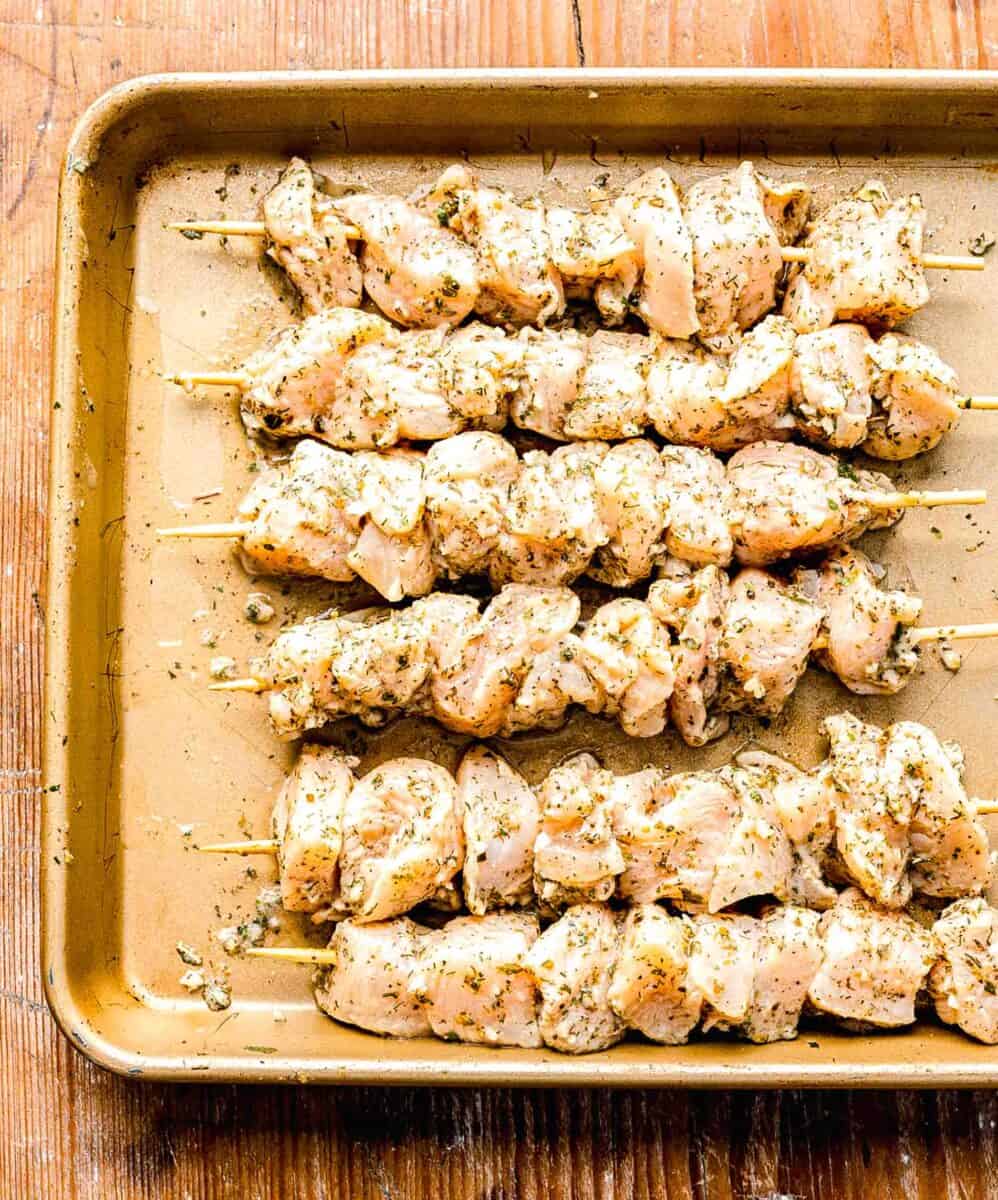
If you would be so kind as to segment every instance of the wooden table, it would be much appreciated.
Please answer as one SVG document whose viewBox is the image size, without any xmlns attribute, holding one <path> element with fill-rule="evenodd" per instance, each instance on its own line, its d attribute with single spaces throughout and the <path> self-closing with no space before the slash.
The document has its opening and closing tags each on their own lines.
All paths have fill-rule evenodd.
<svg viewBox="0 0 998 1200">
<path fill-rule="evenodd" d="M 954 67 L 998 67 L 998 0 L 451 0 L 79 0 L 0 0 L 0 208 L 6 228 L 0 260 L 0 461 L 3 586 L 0 592 L 0 659 L 3 846 L 0 875 L 0 1197 L 384 1197 L 670 1197 L 981 1197 L 998 1195 L 998 1098 L 988 1093 L 769 1093 L 749 1094 L 492 1092 L 155 1086 L 111 1077 L 91 1066 L 60 1037 L 46 1009 L 37 968 L 41 700 L 49 349 L 57 180 L 70 127 L 93 98 L 118 81 L 151 71 L 307 67 L 722 65 Z"/>
</svg>

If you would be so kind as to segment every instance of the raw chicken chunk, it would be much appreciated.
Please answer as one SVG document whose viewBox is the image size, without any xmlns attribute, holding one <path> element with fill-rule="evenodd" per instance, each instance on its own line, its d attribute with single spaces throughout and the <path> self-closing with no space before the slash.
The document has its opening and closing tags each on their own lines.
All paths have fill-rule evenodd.
<svg viewBox="0 0 998 1200">
<path fill-rule="evenodd" d="M 620 947 L 609 991 L 609 1001 L 613 1010 L 622 1021 L 653 1041 L 668 1045 L 685 1043 L 699 1022 L 703 1002 L 701 995 L 688 981 L 689 956 L 693 938 L 693 926 L 688 918 L 671 916 L 656 904 L 640 904 L 630 909 L 624 923 Z"/>
<path fill-rule="evenodd" d="M 998 1044 L 998 912 L 982 898 L 965 898 L 946 908 L 931 930 L 941 953 L 930 974 L 929 983 L 937 1014 L 944 1023 L 956 1025 L 967 1034 L 989 1045 Z"/>
</svg>

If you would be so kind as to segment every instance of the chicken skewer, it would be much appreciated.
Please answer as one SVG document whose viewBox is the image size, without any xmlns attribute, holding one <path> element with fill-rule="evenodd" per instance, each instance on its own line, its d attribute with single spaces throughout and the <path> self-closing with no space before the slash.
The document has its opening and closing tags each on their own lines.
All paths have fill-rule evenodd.
<svg viewBox="0 0 998 1200">
<path fill-rule="evenodd" d="M 921 602 L 903 592 L 881 590 L 874 567 L 861 553 L 842 547 L 816 568 L 798 568 L 788 580 L 757 568 L 744 568 L 730 578 L 715 565 L 693 570 L 677 562 L 666 563 L 666 576 L 652 584 L 646 601 L 623 597 L 600 606 L 580 628 L 580 599 L 568 588 L 508 583 L 481 613 L 477 599 L 438 592 L 402 608 L 312 618 L 280 632 L 266 656 L 253 662 L 250 678 L 211 685 L 214 690 L 267 693 L 271 725 L 279 736 L 293 738 L 345 715 L 378 726 L 397 713 L 431 716 L 448 729 L 483 738 L 530 729 L 559 727 L 574 704 L 616 719 L 628 736 L 653 738 L 671 719 L 685 741 L 698 746 L 724 733 L 731 711 L 773 716 L 783 709 L 812 656 L 856 694 L 892 694 L 902 689 L 917 666 L 926 631 L 911 629 L 921 612 Z M 974 636 L 998 636 L 998 623 L 975 628 Z M 932 634 L 959 635 L 959 625 L 932 629 Z"/>
<path fill-rule="evenodd" d="M 312 440 L 299 441 L 289 461 L 266 470 L 254 483 L 240 508 L 241 522 L 158 530 L 162 538 L 238 538 L 248 568 L 259 573 L 313 576 L 344 583 L 360 576 L 389 601 L 429 594 L 439 579 L 486 573 L 495 587 L 509 582 L 570 584 L 585 572 L 615 587 L 628 587 L 648 577 L 667 552 L 695 565 L 740 563 L 762 565 L 853 539 L 898 520 L 905 507 L 983 503 L 984 491 L 896 492 L 883 475 L 847 470 L 835 459 L 793 444 L 760 442 L 735 454 L 725 467 L 711 452 L 683 447 L 658 448 L 648 441 L 582 443 L 519 457 L 510 443 L 495 433 L 466 433 L 433 444 L 427 452 L 342 452 Z"/>
<path fill-rule="evenodd" d="M 955 424 L 962 409 L 998 409 L 998 398 L 962 396 L 953 370 L 926 344 L 889 332 L 876 342 L 861 324 L 849 323 L 798 336 L 784 317 L 768 317 L 738 341 L 729 357 L 713 354 L 692 343 L 603 330 L 587 338 L 574 330 L 525 330 L 513 337 L 475 322 L 456 331 L 401 332 L 375 314 L 340 308 L 327 310 L 283 331 L 235 372 L 178 373 L 167 377 L 188 390 L 199 384 L 232 387 L 241 393 L 241 414 L 248 432 L 272 438 L 316 437 L 344 450 L 384 448 L 403 440 L 436 441 L 469 429 L 500 430 L 508 423 L 559 441 L 630 438 L 651 427 L 670 442 L 729 452 L 761 440 L 797 437 L 831 449 L 860 449 L 871 456 L 898 461 L 932 449 Z"/>
<path fill-rule="evenodd" d="M 923 255 L 924 213 L 917 195 L 892 201 L 877 180 L 833 206 L 810 226 L 805 247 L 789 246 L 805 229 L 811 196 L 802 183 L 772 181 L 748 163 L 694 184 L 684 198 L 664 168 L 650 170 L 627 185 L 613 202 L 604 197 L 598 211 L 583 213 L 533 200 L 521 204 L 508 193 L 486 186 L 462 163 L 410 197 L 368 193 L 331 197 L 321 191 L 307 163 L 295 158 L 265 198 L 263 222 L 182 221 L 170 226 L 190 236 L 206 232 L 266 238 L 269 254 L 288 272 L 308 311 L 317 312 L 338 294 L 356 308 L 363 289 L 385 314 L 407 328 L 458 324 L 473 311 L 487 321 L 508 326 L 542 325 L 564 313 L 566 299 L 592 299 L 607 322 L 618 323 L 634 312 L 655 332 L 672 337 L 698 336 L 719 348 L 774 307 L 785 263 L 804 264 L 785 306 L 803 328 L 822 328 L 840 312 L 880 325 L 894 325 L 928 301 L 924 268 L 980 270 L 984 264 L 974 257 Z M 364 244 L 358 259 L 348 248 L 352 239 Z"/>
<path fill-rule="evenodd" d="M 574 1054 L 598 1052 L 619 1043 L 631 1029 L 664 1046 L 686 1043 L 696 1031 L 727 1030 L 758 1044 L 796 1038 L 801 1018 L 816 1018 L 860 1032 L 910 1027 L 926 991 L 939 1019 L 988 1044 L 998 1044 L 998 911 L 981 899 L 958 900 L 928 928 L 903 912 L 881 909 L 855 889 L 848 889 L 824 915 L 796 906 L 773 907 L 758 918 L 745 915 L 673 915 L 657 903 L 638 904 L 622 912 L 601 903 L 576 904 L 542 932 L 536 918 L 510 912 L 458 917 L 437 930 L 425 929 L 407 918 L 365 925 L 346 920 L 336 927 L 327 949 L 255 948 L 246 952 L 259 958 L 319 965 L 314 984 L 316 1005 L 331 1018 L 378 1034 L 401 1037 L 438 1036 L 475 1044 L 553 1049 Z"/>
<path fill-rule="evenodd" d="M 810 772 L 763 752 L 743 752 L 724 768 L 670 775 L 656 768 L 616 776 L 584 752 L 559 765 L 533 790 L 503 757 L 479 744 L 468 750 L 454 776 L 432 763 L 412 757 L 388 761 L 359 778 L 352 772 L 356 762 L 332 747 L 305 746 L 274 807 L 272 839 L 201 846 L 205 853 L 277 855 L 284 908 L 311 914 L 315 923 L 349 918 L 362 924 L 404 915 L 420 904 L 459 894 L 471 913 L 535 904 L 555 913 L 574 903 L 620 899 L 637 904 L 665 899 L 687 910 L 716 913 L 749 899 L 769 897 L 823 911 L 835 905 L 838 885 L 855 886 L 884 908 L 904 908 L 915 894 L 936 900 L 983 894 L 990 882 L 991 860 L 981 816 L 998 811 L 998 803 L 969 799 L 962 783 L 962 752 L 915 722 L 899 722 L 884 730 L 843 713 L 824 722 L 832 754 Z"/>
</svg>

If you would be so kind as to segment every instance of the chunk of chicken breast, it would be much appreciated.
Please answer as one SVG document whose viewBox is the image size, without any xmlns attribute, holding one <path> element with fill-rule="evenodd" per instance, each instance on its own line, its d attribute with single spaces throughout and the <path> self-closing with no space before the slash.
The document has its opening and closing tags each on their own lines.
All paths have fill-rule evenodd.
<svg viewBox="0 0 998 1200">
<path fill-rule="evenodd" d="M 817 1010 L 844 1021 L 883 1028 L 903 1027 L 915 1021 L 915 1001 L 937 956 L 933 935 L 904 913 L 879 909 L 856 889 L 849 889 L 841 895 L 834 909 L 822 915 L 819 928 L 823 952 L 821 964 L 808 989 L 808 1000 Z"/>
<path fill-rule="evenodd" d="M 753 1042 L 765 1043 L 796 1038 L 799 1019 L 811 985 L 822 961 L 821 940 L 818 933 L 821 920 L 820 913 L 790 905 L 769 910 L 759 922 L 752 996 L 741 1031 Z"/>
<path fill-rule="evenodd" d="M 519 476 L 520 462 L 513 445 L 496 433 L 470 432 L 432 444 L 427 453 L 425 465 L 426 502 L 435 561 L 446 575 L 452 578 L 484 572 L 495 550 L 504 521 L 510 487 Z"/>
<path fill-rule="evenodd" d="M 791 845 L 774 806 L 771 792 L 766 786 L 766 772 L 742 765 L 725 768 L 723 772 L 735 795 L 739 813 L 731 826 L 729 841 L 715 861 L 714 874 L 707 905 L 709 912 L 716 913 L 745 899 L 760 896 L 772 896 L 782 901 L 788 897 L 793 858 Z"/>
<path fill-rule="evenodd" d="M 920 197 L 913 194 L 891 201 L 883 183 L 872 179 L 850 197 L 835 203 L 816 221 L 804 244 L 810 249 L 810 257 L 789 282 L 782 308 L 798 332 L 804 333 L 828 327 L 835 321 L 860 321 L 868 325 L 890 328 L 900 323 L 928 302 L 929 292 L 920 260 L 925 219 Z"/>
<path fill-rule="evenodd" d="M 584 340 L 585 359 L 574 395 L 565 394 L 559 414 L 553 409 L 546 422 L 550 436 L 584 439 L 603 438 L 615 440 L 636 436 L 642 432 L 647 422 L 646 405 L 646 377 L 653 353 L 652 339 L 641 334 L 598 330 Z"/>
<path fill-rule="evenodd" d="M 522 354 L 518 375 L 517 388 L 510 401 L 510 418 L 516 426 L 556 440 L 566 440 L 565 420 L 577 403 L 588 356 L 588 341 L 575 330 L 558 330 L 524 328 L 518 336 Z"/>
<path fill-rule="evenodd" d="M 923 725 L 912 722 L 901 722 L 891 728 L 905 738 L 910 752 L 906 758 L 905 772 L 916 781 L 916 798 L 909 831 L 912 855 L 910 873 L 914 890 L 923 895 L 949 899 L 983 892 L 989 886 L 991 871 L 988 835 L 962 783 L 962 757 L 956 745 L 941 743 L 935 734 Z"/>
<path fill-rule="evenodd" d="M 981 898 L 964 898 L 947 907 L 931 929 L 941 955 L 930 973 L 929 983 L 938 1016 L 944 1023 L 955 1025 L 970 1036 L 990 1045 L 998 1044 L 998 911 Z"/>
<path fill-rule="evenodd" d="M 669 522 L 665 538 L 666 547 L 671 555 L 695 565 L 727 565 L 731 560 L 733 550 L 732 527 L 732 509 L 733 497 L 723 463 L 708 451 L 684 446 L 665 446 L 660 453 L 665 475 L 665 488 L 670 500 Z"/>
<path fill-rule="evenodd" d="M 686 195 L 683 210 L 692 239 L 695 276 L 695 299 L 701 339 L 720 348 L 729 345 L 733 336 L 752 325 L 775 306 L 776 287 L 783 270 L 781 246 L 784 241 L 794 241 L 806 219 L 810 196 L 803 184 L 774 182 L 756 171 L 752 163 L 744 162 L 737 169 L 710 177 L 693 185 Z"/>
<path fill-rule="evenodd" d="M 448 168 L 431 189 L 426 203 L 437 203 L 438 220 L 466 240 L 475 252 L 480 288 L 475 311 L 496 324 L 541 325 L 564 310 L 564 295 L 561 278 L 553 262 L 551 242 L 543 206 L 517 203 L 509 193 L 481 185 L 475 173 L 461 163 Z"/>
<path fill-rule="evenodd" d="M 903 734 L 862 723 L 853 714 L 845 713 L 826 718 L 822 727 L 830 743 L 830 764 L 840 795 L 836 825 L 836 849 L 849 875 L 869 897 L 886 906 L 899 909 L 909 902 L 912 892 L 908 871 L 910 852 L 909 832 L 915 803 L 915 778 L 906 770 L 911 760 Z"/>
<path fill-rule="evenodd" d="M 263 209 L 268 255 L 281 266 L 299 292 L 306 312 L 313 313 L 335 306 L 354 308 L 359 306 L 362 296 L 362 275 L 359 263 L 347 240 L 345 226 L 335 211 L 333 201 L 318 190 L 310 166 L 299 158 L 292 158 L 275 185 L 264 197 Z"/>
<path fill-rule="evenodd" d="M 568 589 L 509 584 L 495 597 L 467 635 L 460 638 L 438 662 L 431 683 L 434 715 L 452 729 L 484 738 L 498 733 L 534 657 L 556 644 L 578 621 L 580 606 L 577 596 Z"/>
<path fill-rule="evenodd" d="M 893 491 L 889 480 L 876 473 L 842 468 L 835 458 L 798 445 L 763 440 L 739 451 L 728 461 L 727 478 L 732 490 L 732 522 L 735 529 L 735 554 L 739 561 L 751 565 L 761 565 L 856 538 L 866 529 L 886 527 L 900 519 L 900 510 L 871 509 L 865 499 L 873 493 Z"/>
<path fill-rule="evenodd" d="M 669 521 L 670 499 L 661 457 L 652 442 L 642 439 L 626 442 L 610 447 L 595 470 L 594 483 L 601 523 L 608 539 L 596 552 L 588 573 L 594 578 L 615 587 L 629 587 L 650 575 L 656 560 L 664 554 L 663 537 Z"/>
<path fill-rule="evenodd" d="M 540 933 L 536 917 L 520 914 L 494 914 L 458 917 L 425 937 L 419 964 L 410 981 L 411 989 L 423 1000 L 432 1033 L 447 1040 L 490 1045 L 538 1048 L 543 1044 L 537 1018 L 537 985 L 527 965 L 528 954 Z"/>
<path fill-rule="evenodd" d="M 524 779 L 505 759 L 483 746 L 473 746 L 463 757 L 456 776 L 464 818 L 465 854 L 463 885 L 465 903 L 473 914 L 482 915 L 491 908 L 529 904 L 533 899 L 533 867 L 534 845 L 539 825 L 539 808 L 537 796 Z"/>
<path fill-rule="evenodd" d="M 633 599 L 623 598 L 602 605 L 588 622 L 578 641 L 584 667 L 602 689 L 604 696 L 600 711 L 618 718 L 622 728 L 629 736 L 646 737 L 660 733 L 666 724 L 668 704 L 674 685 L 674 671 L 667 632 L 654 618 L 646 605 Z"/>
<path fill-rule="evenodd" d="M 684 1044 L 700 1020 L 703 996 L 690 984 L 688 976 L 689 956 L 693 940 L 693 925 L 688 918 L 671 916 L 655 903 L 633 906 L 627 913 L 608 996 L 612 1009 L 622 1021 L 653 1041 L 668 1045 Z"/>
<path fill-rule="evenodd" d="M 317 912 L 333 905 L 337 898 L 339 877 L 338 862 L 342 847 L 342 823 L 347 799 L 352 789 L 354 760 L 329 747 L 306 745 L 301 750 L 295 766 L 280 790 L 272 815 L 273 834 L 279 845 L 278 862 L 282 906 L 289 911 Z"/>
<path fill-rule="evenodd" d="M 365 245 L 361 257 L 365 290 L 381 311 L 403 326 L 424 328 L 458 324 L 473 310 L 478 298 L 478 275 L 474 251 L 455 234 L 402 197 L 376 194 L 357 194 L 340 198 L 336 203 L 337 211 L 360 230 Z"/>
<path fill-rule="evenodd" d="M 398 440 L 398 427 L 392 408 L 376 396 L 355 395 L 349 379 L 358 348 L 366 346 L 380 357 L 390 356 L 399 335 L 386 321 L 376 315 L 344 307 L 320 311 L 297 325 L 287 327 L 247 359 L 244 370 L 250 385 L 241 394 L 241 416 L 249 433 L 286 437 L 313 436 L 322 439 L 328 428 L 335 444 L 361 449 L 392 444 Z"/>
<path fill-rule="evenodd" d="M 727 711 L 749 711 L 763 715 L 773 715 L 780 711 L 805 671 L 812 645 L 822 624 L 824 609 L 795 588 L 765 571 L 748 568 L 741 571 L 730 581 L 719 654 L 724 670 L 721 689 L 721 705 Z"/>
<path fill-rule="evenodd" d="M 420 758 L 398 758 L 376 768 L 357 781 L 347 800 L 343 818 L 343 843 L 340 863 L 342 900 L 357 921 L 380 921 L 406 912 L 432 897 L 453 879 L 464 863 L 464 844 L 460 796 L 453 777 L 443 768 Z"/>
<path fill-rule="evenodd" d="M 726 451 L 736 449 L 764 438 L 790 437 L 795 423 L 789 411 L 791 367 L 793 363 L 795 335 L 789 323 L 783 317 L 769 316 L 738 340 L 734 353 L 725 359 L 689 342 L 660 342 L 655 360 L 648 372 L 647 414 L 657 431 L 669 441 Z"/>
<path fill-rule="evenodd" d="M 875 346 L 865 326 L 852 323 L 841 323 L 819 331 L 799 335 L 795 341 L 790 380 L 790 401 L 800 426 L 810 440 L 832 448 L 853 448 L 866 438 L 872 409 L 872 359 Z"/>
<path fill-rule="evenodd" d="M 955 426 L 961 409 L 956 373 L 932 348 L 916 339 L 896 334 L 886 334 L 869 350 L 873 368 L 872 390 L 879 407 L 861 449 L 872 456 L 888 460 L 907 459 L 931 449 Z"/>
<path fill-rule="evenodd" d="M 538 790 L 540 814 L 539 829 L 534 848 L 534 889 L 537 897 L 550 907 L 561 908 L 586 901 L 603 901 L 613 897 L 617 877 L 624 869 L 624 858 L 614 836 L 612 802 L 614 777 L 589 754 L 578 754 L 549 773 Z"/>
<path fill-rule="evenodd" d="M 510 398 L 516 387 L 516 380 L 524 350 L 518 339 L 509 337 L 501 330 L 476 322 L 471 322 L 448 334 L 440 354 L 440 377 L 446 402 L 464 424 L 476 429 L 499 430 L 505 426 L 508 417 Z"/>
<path fill-rule="evenodd" d="M 725 611 L 728 601 L 728 579 L 715 565 L 694 570 L 676 560 L 668 560 L 664 567 L 664 576 L 649 588 L 648 604 L 655 617 L 671 629 L 674 637 L 672 652 L 675 682 L 669 708 L 671 720 L 688 745 L 700 746 L 725 733 L 729 721 L 725 713 L 710 713 L 720 684 L 719 665 Z"/>
<path fill-rule="evenodd" d="M 688 985 L 702 995 L 704 1003 L 703 1032 L 714 1028 L 727 1029 L 740 1027 L 749 1019 L 754 991 L 755 964 L 759 946 L 760 931 L 756 919 L 739 914 L 726 915 L 699 915 L 693 918 L 694 936 L 689 962 Z"/>
<path fill-rule="evenodd" d="M 546 219 L 553 263 L 561 278 L 566 295 L 573 299 L 588 299 L 595 293 L 599 297 L 606 288 L 614 295 L 628 295 L 633 289 L 639 272 L 641 258 L 638 247 L 616 212 L 580 212 L 562 207 L 547 207 Z M 610 311 L 610 320 L 620 320 L 624 314 Z"/>
<path fill-rule="evenodd" d="M 319 1009 L 336 1020 L 382 1035 L 411 1038 L 430 1035 L 431 1027 L 421 1000 L 410 987 L 426 930 L 402 916 L 391 921 L 363 924 L 347 919 L 336 926 L 329 944 L 336 955 L 336 963 L 315 973 L 315 998 Z"/>
<path fill-rule="evenodd" d="M 656 168 L 643 174 L 626 187 L 613 205 L 613 212 L 638 249 L 641 272 L 637 292 L 637 311 L 651 330 L 669 338 L 688 338 L 699 330 L 695 292 L 693 237 L 685 221 L 678 191 L 665 168 Z M 609 306 L 611 316 L 616 316 L 612 302 Z"/>
<path fill-rule="evenodd" d="M 905 631 L 919 619 L 922 606 L 920 600 L 902 591 L 885 591 L 879 587 L 876 567 L 860 552 L 844 546 L 833 550 L 817 570 L 799 569 L 793 574 L 794 584 L 825 607 L 826 644 L 817 655 L 819 662 L 838 677 L 850 690 L 858 694 L 894 694 L 904 686 L 920 660 L 917 646 Z"/>
<path fill-rule="evenodd" d="M 568 585 L 586 571 L 596 551 L 609 537 L 602 521 L 595 474 L 609 447 L 600 441 L 565 445 L 548 454 L 542 451 L 527 451 L 521 459 L 519 472 L 509 491 L 504 522 L 490 564 L 489 574 L 494 588 L 508 582 Z"/>
<path fill-rule="evenodd" d="M 609 990 L 613 967 L 619 947 L 619 919 L 607 906 L 600 904 L 581 904 L 573 907 L 541 934 L 528 953 L 527 962 L 538 984 L 541 997 L 539 1021 L 542 1038 L 547 1047 L 569 1053 L 587 1053 L 608 1048 L 621 1040 L 625 1032 L 624 1024 L 609 1005 Z"/>
</svg>

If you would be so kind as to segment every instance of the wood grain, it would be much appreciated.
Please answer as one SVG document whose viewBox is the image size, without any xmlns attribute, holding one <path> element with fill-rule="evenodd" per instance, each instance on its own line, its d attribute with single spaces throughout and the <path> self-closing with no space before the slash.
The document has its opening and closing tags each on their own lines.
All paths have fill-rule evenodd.
<svg viewBox="0 0 998 1200">
<path fill-rule="evenodd" d="M 568 1198 L 833 1197 L 980 1198 L 998 1196 L 998 1097 L 981 1094 L 682 1094 L 263 1089 L 142 1085 L 104 1075 L 67 1046 L 47 1015 L 37 971 L 38 813 L 44 782 L 40 776 L 43 556 L 55 183 L 70 126 L 90 100 L 121 78 L 159 70 L 275 68 L 545 65 L 815 65 L 984 68 L 998 65 L 998 4 L 993 0 L 500 0 L 217 0 L 0 0 L 0 211 L 5 228 L 0 270 L 0 562 L 0 783 L 3 795 L 3 848 L 0 877 L 0 1193 L 4 1197 L 365 1197 Z"/>
</svg>

